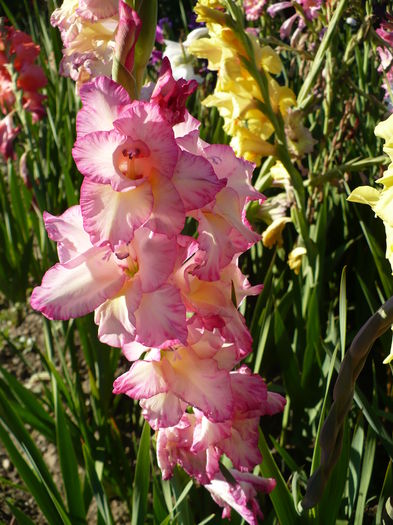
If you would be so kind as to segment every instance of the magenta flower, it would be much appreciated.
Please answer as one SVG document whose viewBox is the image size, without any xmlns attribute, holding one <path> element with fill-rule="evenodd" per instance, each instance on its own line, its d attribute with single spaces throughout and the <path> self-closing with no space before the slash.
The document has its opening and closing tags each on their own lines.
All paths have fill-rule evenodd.
<svg viewBox="0 0 393 525">
<path fill-rule="evenodd" d="M 0 118 L 0 153 L 6 160 L 14 157 L 13 142 L 20 131 L 20 127 L 14 127 L 13 118 L 17 96 L 14 83 L 11 77 L 11 70 L 16 76 L 16 87 L 20 91 L 23 109 L 31 113 L 33 123 L 45 117 L 46 111 L 42 103 L 46 96 L 37 92 L 48 84 L 43 69 L 35 63 L 40 51 L 40 47 L 34 43 L 28 34 L 7 25 L 3 22 L 0 28 Z"/>
<path fill-rule="evenodd" d="M 220 270 L 229 264 L 233 258 L 247 250 L 260 239 L 259 235 L 251 229 L 245 214 L 246 204 L 252 200 L 258 200 L 264 197 L 251 186 L 251 178 L 254 165 L 242 159 L 237 158 L 230 146 L 220 145 L 210 145 L 201 141 L 196 133 L 192 132 L 184 136 L 177 138 L 177 142 L 184 150 L 201 155 L 209 161 L 216 175 L 225 185 L 217 194 L 215 199 L 205 206 L 201 206 L 191 214 L 199 223 L 198 229 L 200 249 L 195 259 L 196 265 L 193 273 L 204 280 L 215 280 L 219 279 Z"/>
<path fill-rule="evenodd" d="M 119 19 L 119 0 L 104 2 L 97 0 L 84 0 L 76 1 L 64 0 L 62 5 L 53 12 L 51 18 L 51 25 L 59 28 L 63 44 L 63 57 L 60 64 L 60 73 L 65 76 L 69 76 L 76 82 L 78 86 L 99 75 L 111 75 L 113 57 L 115 46 L 115 37 Z"/>
<path fill-rule="evenodd" d="M 173 77 L 170 63 L 167 57 L 164 57 L 160 71 L 160 75 L 155 86 L 151 96 L 150 101 L 159 105 L 164 117 L 172 126 L 184 121 L 186 109 L 185 105 L 188 98 L 197 88 L 198 84 L 195 80 L 191 80 L 187 81 L 182 78 L 176 81 Z"/>
<path fill-rule="evenodd" d="M 208 330 L 217 330 L 226 341 L 234 344 L 237 354 L 237 361 L 247 356 L 251 351 L 252 340 L 247 328 L 243 317 L 237 309 L 246 295 L 257 295 L 261 290 L 261 286 L 252 287 L 234 262 L 221 271 L 219 279 L 214 281 L 205 281 L 194 275 L 194 271 L 197 266 L 196 257 L 198 247 L 196 244 L 194 254 L 189 256 L 185 263 L 173 273 L 173 281 L 181 292 L 183 301 L 188 311 L 197 315 L 201 325 Z M 233 303 L 233 290 L 237 303 L 237 307 Z"/>
<path fill-rule="evenodd" d="M 135 45 L 142 27 L 142 23 L 137 13 L 124 1 L 119 1 L 119 22 L 116 33 L 115 40 L 115 57 L 119 63 L 123 65 L 130 74 L 133 69 L 134 63 Z"/>
</svg>

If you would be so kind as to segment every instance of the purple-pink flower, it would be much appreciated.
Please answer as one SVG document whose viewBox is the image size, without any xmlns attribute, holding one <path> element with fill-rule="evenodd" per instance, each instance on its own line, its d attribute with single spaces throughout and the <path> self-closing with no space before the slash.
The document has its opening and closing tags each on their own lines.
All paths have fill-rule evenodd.
<svg viewBox="0 0 393 525">
<path fill-rule="evenodd" d="M 385 91 L 385 99 L 392 99 L 393 79 L 393 55 L 391 49 L 393 45 L 393 24 L 392 20 L 388 20 L 388 21 L 381 23 L 379 28 L 376 31 L 380 38 L 386 42 L 390 47 L 380 46 L 376 48 L 380 59 L 380 64 L 378 68 L 379 72 L 383 73 L 385 77 L 382 85 Z"/>
<path fill-rule="evenodd" d="M 304 19 L 298 12 L 296 12 L 289 16 L 283 23 L 280 28 L 280 35 L 281 39 L 289 38 L 292 32 L 293 25 L 297 22 L 297 27 L 295 33 L 292 37 L 293 39 L 306 25 Z M 319 15 L 319 11 L 322 6 L 323 0 L 298 0 L 297 3 L 301 6 L 305 16 L 309 20 L 313 20 Z M 272 4 L 267 8 L 267 12 L 270 16 L 274 17 L 283 10 L 294 7 L 292 0 L 287 0 Z"/>
<path fill-rule="evenodd" d="M 264 7 L 267 1 L 268 0 L 243 0 L 243 6 L 245 13 L 246 19 L 250 21 L 254 21 L 258 19 L 261 15 Z"/>
</svg>

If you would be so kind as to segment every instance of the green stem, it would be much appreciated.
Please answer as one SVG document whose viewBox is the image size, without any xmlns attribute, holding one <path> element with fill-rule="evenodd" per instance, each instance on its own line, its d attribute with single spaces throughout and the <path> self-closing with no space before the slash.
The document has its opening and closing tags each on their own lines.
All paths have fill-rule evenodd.
<svg viewBox="0 0 393 525">
<path fill-rule="evenodd" d="M 339 166 L 337 166 L 323 174 L 305 182 L 306 185 L 315 186 L 325 183 L 333 179 L 340 177 L 345 172 L 358 171 L 371 166 L 385 165 L 389 164 L 390 160 L 386 155 L 381 155 L 377 157 L 370 157 L 362 159 L 355 159 Z"/>
</svg>

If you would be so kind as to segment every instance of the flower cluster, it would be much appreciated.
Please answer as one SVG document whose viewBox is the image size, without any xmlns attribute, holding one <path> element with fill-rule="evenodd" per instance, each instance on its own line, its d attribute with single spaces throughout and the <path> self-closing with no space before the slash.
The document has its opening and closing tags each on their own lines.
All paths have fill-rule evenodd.
<svg viewBox="0 0 393 525">
<path fill-rule="evenodd" d="M 267 0 L 243 0 L 243 8 L 245 13 L 246 19 L 250 21 L 254 21 L 258 19 L 261 15 L 263 10 L 264 5 L 266 4 Z"/>
<path fill-rule="evenodd" d="M 112 65 L 115 46 L 115 37 L 119 21 L 118 0 L 112 0 L 102 3 L 91 0 L 64 0 L 62 5 L 54 11 L 51 17 L 51 25 L 59 28 L 64 47 L 62 60 L 60 64 L 60 73 L 65 76 L 69 76 L 76 82 L 78 87 L 89 80 L 100 75 L 111 75 Z"/>
<path fill-rule="evenodd" d="M 380 61 L 378 71 L 384 75 L 384 80 L 383 87 L 385 91 L 385 98 L 391 101 L 393 100 L 393 96 L 392 92 L 393 86 L 393 54 L 391 50 L 393 43 L 393 20 L 389 20 L 382 23 L 376 31 L 377 35 L 389 46 L 379 46 L 377 49 Z"/>
<path fill-rule="evenodd" d="M 211 107 L 215 106 L 224 120 L 224 131 L 232 137 L 230 144 L 238 156 L 242 156 L 247 160 L 259 164 L 262 157 L 274 154 L 275 148 L 269 140 L 274 131 L 273 125 L 269 119 L 262 111 L 258 101 L 263 102 L 263 97 L 256 81 L 246 68 L 241 58 L 247 58 L 247 52 L 233 30 L 225 24 L 224 14 L 221 10 L 213 11 L 205 6 L 202 0 L 195 8 L 199 16 L 198 20 L 206 21 L 209 34 L 209 38 L 202 38 L 190 44 L 188 48 L 190 52 L 199 57 L 208 59 L 208 68 L 218 72 L 217 81 L 214 94 L 208 96 L 203 102 L 206 106 Z M 249 34 L 257 66 L 262 70 L 266 76 L 269 88 L 270 103 L 274 112 L 280 112 L 283 117 L 287 115 L 288 109 L 296 103 L 296 96 L 289 87 L 279 85 L 272 75 L 279 75 L 282 70 L 282 64 L 278 55 L 268 46 L 260 46 L 255 35 Z M 214 22 L 214 14 L 216 12 L 217 22 Z"/>
<path fill-rule="evenodd" d="M 285 404 L 284 398 L 268 391 L 262 378 L 239 364 L 251 351 L 251 337 L 238 307 L 246 296 L 259 293 L 262 286 L 251 286 L 236 264 L 239 255 L 260 239 L 247 222 L 245 213 L 246 205 L 262 196 L 249 184 L 254 165 L 236 157 L 228 145 L 208 145 L 199 136 L 199 122 L 185 110 L 186 97 L 197 87 L 196 81 L 174 80 L 168 59 L 164 59 L 159 79 L 149 95 L 145 89 L 143 100 L 131 100 L 126 90 L 109 78 L 101 76 L 81 87 L 80 94 L 83 106 L 77 117 L 77 137 L 73 151 L 75 162 L 83 176 L 80 203 L 58 217 L 45 213 L 44 220 L 49 237 L 57 242 L 59 263 L 47 271 L 40 286 L 34 289 L 30 304 L 51 319 L 69 319 L 94 311 L 100 341 L 121 349 L 125 357 L 134 364 L 114 382 L 114 393 L 123 393 L 140 401 L 143 415 L 156 432 L 158 461 L 165 478 L 170 477 L 177 463 L 208 489 L 227 515 L 232 506 L 252 525 L 260 511 L 255 499 L 256 491 L 271 491 L 276 482 L 255 477 L 249 472 L 262 460 L 258 448 L 258 425 L 260 415 L 279 413 Z M 232 461 L 232 484 L 220 473 L 220 458 L 224 453 Z M 197 224 L 197 238 L 184 233 L 191 224 Z"/>
<path fill-rule="evenodd" d="M 3 23 L 0 27 L 0 111 L 4 118 L 0 122 L 0 152 L 6 160 L 13 156 L 13 141 L 21 129 L 13 125 L 13 115 L 19 91 L 23 108 L 31 113 L 34 122 L 40 119 L 46 114 L 42 103 L 45 97 L 38 91 L 48 83 L 41 67 L 35 63 L 40 51 L 39 45 L 34 44 L 29 35 Z"/>
</svg>

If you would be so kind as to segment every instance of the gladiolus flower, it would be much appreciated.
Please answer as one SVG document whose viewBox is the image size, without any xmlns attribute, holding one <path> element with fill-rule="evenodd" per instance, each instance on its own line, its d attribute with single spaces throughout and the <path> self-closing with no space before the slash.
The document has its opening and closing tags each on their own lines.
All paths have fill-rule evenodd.
<svg viewBox="0 0 393 525">
<path fill-rule="evenodd" d="M 6 160 L 14 155 L 12 144 L 20 129 L 13 126 L 13 120 L 12 116 L 16 99 L 15 87 L 21 91 L 23 108 L 31 113 L 34 122 L 42 118 L 45 114 L 45 110 L 42 104 L 45 96 L 37 92 L 46 85 L 47 80 L 41 67 L 34 63 L 39 54 L 40 49 L 38 45 L 34 44 L 30 36 L 12 27 L 3 25 L 0 31 L 0 111 L 5 116 L 0 123 L 0 152 Z M 16 86 L 15 86 L 10 71 L 15 72 Z"/>
<path fill-rule="evenodd" d="M 41 285 L 34 289 L 30 304 L 51 319 L 68 319 L 94 311 L 100 341 L 121 348 L 125 357 L 133 363 L 128 371 L 114 381 L 114 394 L 124 393 L 140 402 L 143 416 L 157 432 L 157 458 L 165 479 L 169 478 L 177 464 L 207 487 L 227 515 L 232 506 L 251 524 L 260 511 L 255 499 L 256 490 L 272 490 L 274 482 L 247 473 L 262 461 L 258 446 L 259 416 L 281 412 L 286 402 L 279 394 L 269 393 L 262 378 L 243 365 L 233 370 L 252 350 L 252 339 L 238 308 L 246 296 L 260 293 L 262 285 L 252 286 L 238 267 L 238 256 L 261 238 L 251 228 L 245 215 L 248 202 L 264 198 L 251 186 L 253 164 L 237 158 L 229 146 L 208 144 L 199 138 L 199 122 L 186 111 L 185 102 L 197 83 L 174 78 L 168 60 L 164 60 L 158 81 L 154 87 L 143 91 L 143 100 L 131 100 L 125 88 L 106 77 L 98 77 L 80 88 L 82 107 L 77 117 L 77 137 L 73 151 L 75 161 L 83 177 L 80 206 L 74 206 L 58 217 L 45 213 L 44 220 L 49 237 L 57 243 L 59 262 L 45 273 Z M 219 461 L 224 454 L 232 461 L 233 486 L 221 477 Z M 183 234 L 190 218 L 198 223 L 198 238 Z M 268 67 L 278 70 L 281 66 L 269 52 L 261 52 Z M 86 0 L 83 9 L 93 9 L 95 2 Z M 88 20 L 96 21 L 97 13 Z"/>
<path fill-rule="evenodd" d="M 233 483 L 228 482 L 221 473 L 215 476 L 205 488 L 209 491 L 216 503 L 224 508 L 222 518 L 230 518 L 231 508 L 235 509 L 249 525 L 258 525 L 258 518 L 264 518 L 257 502 L 256 497 L 258 492 L 269 493 L 273 490 L 276 485 L 276 481 L 272 478 L 261 478 L 248 473 L 239 472 L 232 468 L 229 472 L 234 479 Z"/>
<path fill-rule="evenodd" d="M 274 220 L 267 228 L 262 234 L 262 241 L 265 247 L 272 248 L 276 244 L 281 247 L 283 243 L 282 234 L 284 228 L 287 223 L 291 222 L 291 219 L 288 217 L 281 217 Z"/>
<path fill-rule="evenodd" d="M 263 98 L 257 83 L 244 66 L 241 57 L 247 58 L 245 48 L 231 28 L 225 26 L 225 18 L 222 24 L 211 23 L 210 19 L 206 19 L 209 32 L 209 38 L 202 38 L 192 43 L 189 47 L 190 52 L 199 57 L 208 59 L 208 65 L 209 69 L 218 71 L 218 78 L 214 94 L 207 97 L 203 103 L 209 107 L 215 106 L 224 120 L 224 129 L 232 138 L 230 143 L 236 154 L 259 165 L 263 156 L 274 155 L 276 147 L 268 141 L 274 130 L 273 125 L 261 110 L 258 101 L 263 102 Z M 253 52 L 257 66 L 263 70 L 268 82 L 270 101 L 273 111 L 281 113 L 285 119 L 288 109 L 296 103 L 296 98 L 291 89 L 280 85 L 270 76 L 279 74 L 282 69 L 282 64 L 277 54 L 268 46 L 261 47 L 254 35 L 249 33 L 248 37 L 253 48 Z M 204 11 L 199 10 L 199 19 L 204 21 L 203 15 Z M 216 12 L 221 16 L 228 16 L 220 10 Z"/>
<path fill-rule="evenodd" d="M 58 218 L 46 213 L 44 219 L 49 236 L 58 243 L 59 263 L 47 271 L 40 286 L 34 289 L 31 299 L 32 306 L 51 319 L 67 319 L 81 316 L 96 310 L 95 319 L 99 327 L 99 336 L 102 341 L 117 346 L 136 340 L 146 345 L 160 345 L 168 339 L 186 339 L 185 317 L 185 310 L 179 293 L 173 285 L 168 284 L 167 280 L 173 269 L 177 250 L 176 239 L 171 239 L 159 234 L 154 234 L 143 228 L 138 229 L 131 244 L 118 246 L 117 252 L 111 251 L 107 244 L 98 247 L 91 244 L 89 237 L 83 228 L 80 207 L 75 205 Z M 153 327 L 149 331 L 153 318 L 155 312 Z"/>
<path fill-rule="evenodd" d="M 21 129 L 18 127 L 14 127 L 13 123 L 12 114 L 10 113 L 3 118 L 0 122 L 0 152 L 3 156 L 6 161 L 10 158 L 13 158 L 14 154 L 13 147 L 13 142 Z"/>
<path fill-rule="evenodd" d="M 256 20 L 261 16 L 263 8 L 267 1 L 268 0 L 243 0 L 243 6 L 245 13 L 245 14 L 247 20 L 252 21 Z"/>
<path fill-rule="evenodd" d="M 280 35 L 281 39 L 289 38 L 293 25 L 297 22 L 298 26 L 296 32 L 297 33 L 306 27 L 306 25 L 302 17 L 296 12 L 285 20 L 280 29 Z M 305 15 L 308 20 L 312 20 L 316 18 L 322 5 L 322 0 L 298 0 L 298 2 L 301 6 Z M 274 18 L 280 11 L 294 7 L 293 2 L 291 0 L 287 1 L 283 1 L 272 4 L 267 9 L 267 13 Z"/>
<path fill-rule="evenodd" d="M 73 152 L 77 166 L 85 178 L 81 191 L 81 205 L 85 228 L 95 244 L 107 241 L 113 246 L 120 242 L 130 242 L 136 229 L 143 225 L 157 232 L 171 236 L 179 234 L 184 225 L 186 210 L 202 206 L 211 201 L 222 186 L 208 161 L 200 156 L 181 151 L 175 139 L 172 123 L 177 122 L 185 110 L 180 103 L 181 98 L 174 99 L 170 91 L 180 94 L 187 86 L 174 84 L 167 90 L 165 81 L 153 92 L 152 102 L 130 101 L 125 90 L 108 78 L 102 77 L 81 88 L 82 109 L 77 118 L 77 139 Z M 169 83 L 176 81 L 164 72 Z"/>
<path fill-rule="evenodd" d="M 196 28 L 188 34 L 187 39 L 180 43 L 165 39 L 164 42 L 166 47 L 162 56 L 169 59 L 173 72 L 173 76 L 176 80 L 183 79 L 189 81 L 193 80 L 199 83 L 202 83 L 203 79 L 200 75 L 195 73 L 193 63 L 195 59 L 188 53 L 188 47 L 195 41 L 207 34 L 207 28 Z"/>
<path fill-rule="evenodd" d="M 300 272 L 303 257 L 307 252 L 305 248 L 301 246 L 297 246 L 299 247 L 296 247 L 289 253 L 288 258 L 288 264 L 291 270 L 293 270 L 297 276 Z"/>
<path fill-rule="evenodd" d="M 385 227 L 386 239 L 386 258 L 388 259 L 393 271 L 393 169 L 393 114 L 387 119 L 379 123 L 375 129 L 375 135 L 384 139 L 385 143 L 383 148 L 390 158 L 391 162 L 381 178 L 377 182 L 383 185 L 382 191 L 369 186 L 361 186 L 354 189 L 348 197 L 349 201 L 369 205 L 377 216 L 382 219 Z M 383 362 L 387 365 L 393 358 L 393 352 L 391 352 Z"/>
</svg>

